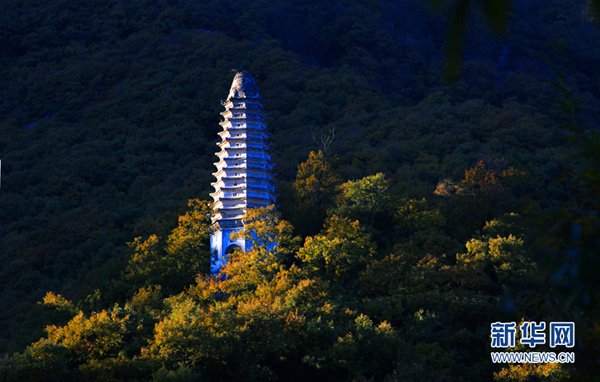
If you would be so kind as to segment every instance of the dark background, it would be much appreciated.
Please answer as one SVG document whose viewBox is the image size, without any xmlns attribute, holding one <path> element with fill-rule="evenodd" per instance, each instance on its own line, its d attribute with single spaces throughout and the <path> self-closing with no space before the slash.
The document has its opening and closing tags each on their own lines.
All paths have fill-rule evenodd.
<svg viewBox="0 0 600 382">
<path fill-rule="evenodd" d="M 562 168 L 575 169 L 580 163 L 568 156 L 566 132 L 558 128 L 563 114 L 556 100 L 566 97 L 550 82 L 564 76 L 563 86 L 578 102 L 578 120 L 583 129 L 598 130 L 600 117 L 600 37 L 583 0 L 514 1 L 506 34 L 494 37 L 477 7 L 471 9 L 459 78 L 453 82 L 444 77 L 445 52 L 451 8 L 434 9 L 413 1 L 282 1 L 190 1 L 186 0 L 70 1 L 3 0 L 0 6 L 0 152 L 3 167 L 0 197 L 0 351 L 19 351 L 43 335 L 43 327 L 52 321 L 37 303 L 50 290 L 93 307 L 110 306 L 116 298 L 104 291 L 119 278 L 132 253 L 125 244 L 136 237 L 170 233 L 191 198 L 207 199 L 212 187 L 219 117 L 234 74 L 230 69 L 247 70 L 255 76 L 267 109 L 282 212 L 302 236 L 316 234 L 321 226 L 304 226 L 292 184 L 299 164 L 320 147 L 310 137 L 336 129 L 330 152 L 335 170 L 343 182 L 382 172 L 390 181 L 396 197 L 429 198 L 442 179 L 460 180 L 480 161 L 502 170 L 511 167 L 528 173 L 532 180 L 519 195 L 535 195 L 540 211 L 549 210 L 569 197 L 568 190 L 557 180 Z M 450 236 L 463 245 L 482 225 L 467 232 L 450 231 Z"/>
</svg>

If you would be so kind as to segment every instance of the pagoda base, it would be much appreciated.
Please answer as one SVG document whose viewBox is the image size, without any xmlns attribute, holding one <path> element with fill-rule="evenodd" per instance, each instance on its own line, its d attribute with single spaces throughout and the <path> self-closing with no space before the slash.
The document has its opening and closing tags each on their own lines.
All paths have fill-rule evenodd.
<svg viewBox="0 0 600 382">
<path fill-rule="evenodd" d="M 213 260 L 211 263 L 211 271 L 213 274 L 218 273 L 221 268 L 227 263 L 227 255 L 231 254 L 234 250 L 238 249 L 245 252 L 247 246 L 245 240 L 241 239 L 235 240 L 231 240 L 230 235 L 244 230 L 243 226 L 241 227 L 222 227 L 211 235 L 211 252 L 213 252 Z"/>
</svg>

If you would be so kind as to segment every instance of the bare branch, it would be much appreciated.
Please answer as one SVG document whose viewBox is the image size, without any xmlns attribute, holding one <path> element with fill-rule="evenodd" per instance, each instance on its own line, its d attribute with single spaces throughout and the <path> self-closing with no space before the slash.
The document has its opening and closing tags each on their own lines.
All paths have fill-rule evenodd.
<svg viewBox="0 0 600 382">
<path fill-rule="evenodd" d="M 335 126 L 326 134 L 322 132 L 318 141 L 316 135 L 313 129 L 310 130 L 311 136 L 315 144 L 317 144 L 323 153 L 323 160 L 325 161 L 327 158 L 329 153 L 329 149 L 335 137 Z"/>
<path fill-rule="evenodd" d="M 327 136 L 324 134 L 321 135 L 321 142 L 323 149 L 324 156 L 326 157 L 328 156 L 328 152 L 331 145 L 335 136 L 335 127 L 328 132 Z"/>
</svg>

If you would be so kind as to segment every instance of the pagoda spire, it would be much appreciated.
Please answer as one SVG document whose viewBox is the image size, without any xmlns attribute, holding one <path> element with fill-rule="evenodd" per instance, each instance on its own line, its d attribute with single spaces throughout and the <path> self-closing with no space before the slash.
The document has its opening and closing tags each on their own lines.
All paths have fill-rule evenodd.
<svg viewBox="0 0 600 382">
<path fill-rule="evenodd" d="M 230 234 L 244 230 L 243 218 L 248 208 L 266 207 L 276 203 L 276 198 L 274 178 L 276 174 L 272 170 L 274 165 L 271 161 L 270 144 L 268 140 L 269 134 L 266 129 L 267 125 L 265 118 L 266 114 L 263 110 L 265 104 L 261 99 L 254 77 L 246 72 L 238 72 L 233 80 L 227 100 L 221 102 L 225 109 L 221 114 L 224 119 L 220 124 L 224 129 L 218 134 L 222 140 L 216 144 L 221 148 L 216 154 L 219 160 L 215 165 L 218 170 L 213 174 L 217 180 L 211 185 L 216 189 L 211 195 L 214 201 L 215 214 L 213 221 L 215 232 L 211 238 L 211 250 L 216 253 L 216 261 L 212 267 L 212 272 L 217 272 L 226 261 L 226 256 L 236 249 L 247 250 L 250 246 L 244 239 L 231 240 Z"/>
</svg>

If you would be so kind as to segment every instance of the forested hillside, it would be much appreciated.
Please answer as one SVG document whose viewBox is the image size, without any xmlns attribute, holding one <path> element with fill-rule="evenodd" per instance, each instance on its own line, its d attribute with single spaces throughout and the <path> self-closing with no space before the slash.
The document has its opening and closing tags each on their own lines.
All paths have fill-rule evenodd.
<svg viewBox="0 0 600 382">
<path fill-rule="evenodd" d="M 194 1 L 188 0 L 70 1 L 4 0 L 0 5 L 0 156 L 2 171 L 0 198 L 0 351 L 6 356 L 0 365 L 0 380 L 271 380 L 500 380 L 558 380 L 570 376 L 590 378 L 599 369 L 600 331 L 592 324 L 598 320 L 598 236 L 600 93 L 600 34 L 585 0 L 514 1 L 504 36 L 492 34 L 480 8 L 473 4 L 463 42 L 461 73 L 454 82 L 443 75 L 452 6 L 437 8 L 413 1 L 332 0 L 328 1 Z M 279 188 L 279 215 L 272 211 L 254 211 L 258 239 L 254 251 L 232 260 L 223 277 L 209 278 L 208 208 L 222 105 L 234 75 L 231 70 L 248 70 L 256 79 L 266 106 Z M 576 365 L 495 365 L 489 360 L 490 322 L 501 321 L 576 321 L 579 334 Z M 280 245 L 274 254 L 265 250 L 274 237 Z M 331 145 L 322 145 L 321 138 L 332 138 Z"/>
</svg>

